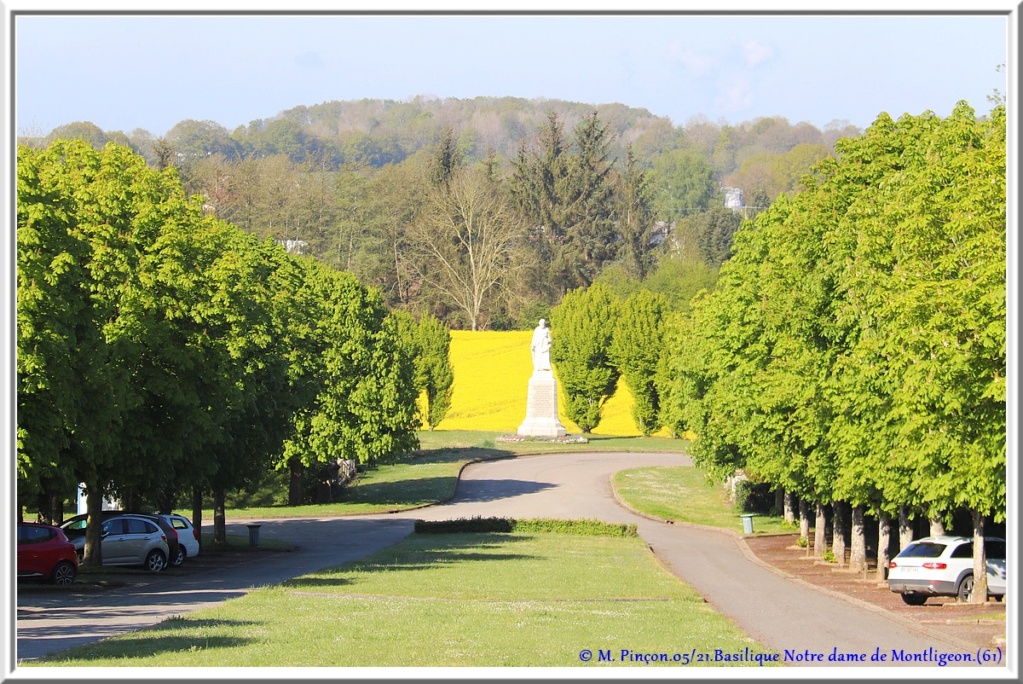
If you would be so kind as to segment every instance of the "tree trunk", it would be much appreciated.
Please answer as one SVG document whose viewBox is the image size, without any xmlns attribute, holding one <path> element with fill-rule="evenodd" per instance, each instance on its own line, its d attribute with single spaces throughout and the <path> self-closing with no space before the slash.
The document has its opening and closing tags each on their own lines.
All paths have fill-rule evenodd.
<svg viewBox="0 0 1023 684">
<path fill-rule="evenodd" d="M 175 492 L 168 488 L 159 494 L 157 502 L 158 511 L 165 514 L 173 513 L 176 500 Z"/>
<path fill-rule="evenodd" d="M 907 506 L 903 505 L 899 507 L 899 550 L 902 551 L 913 541 L 914 535 L 912 522 L 909 516 L 909 512 Z"/>
<path fill-rule="evenodd" d="M 41 492 L 35 495 L 35 505 L 37 512 L 35 523 L 39 523 L 50 524 L 49 511 L 49 503 L 47 494 L 45 492 Z"/>
<path fill-rule="evenodd" d="M 218 486 L 214 488 L 213 497 L 214 500 L 213 505 L 214 535 L 213 542 L 214 547 L 225 547 L 227 543 L 226 540 L 226 518 L 225 509 L 226 493 L 223 487 Z"/>
<path fill-rule="evenodd" d="M 779 514 L 783 511 L 784 507 L 785 492 L 783 488 L 780 487 L 774 490 L 775 499 L 774 508 Z"/>
<path fill-rule="evenodd" d="M 973 511 L 973 563 L 974 585 L 971 601 L 972 604 L 985 604 L 987 600 L 987 587 L 986 558 L 984 545 L 985 527 L 983 515 L 977 511 Z"/>
<path fill-rule="evenodd" d="M 866 544 L 864 520 L 864 507 L 861 505 L 852 508 L 850 556 L 849 569 L 856 572 L 866 572 L 867 568 L 866 548 Z"/>
<path fill-rule="evenodd" d="M 807 542 L 807 556 L 810 552 L 809 537 L 809 515 L 808 504 L 804 499 L 800 498 L 798 503 L 800 534 L 800 538 Z"/>
<path fill-rule="evenodd" d="M 50 524 L 58 526 L 63 522 L 64 518 L 63 496 L 58 491 L 51 491 L 49 499 L 49 508 Z"/>
<path fill-rule="evenodd" d="M 845 538 L 846 530 L 845 507 L 843 503 L 837 501 L 832 503 L 833 517 L 833 539 L 832 544 L 835 560 L 840 567 L 845 565 L 845 559 L 846 543 Z"/>
<path fill-rule="evenodd" d="M 102 525 L 102 509 L 103 495 L 96 483 L 86 483 L 87 499 L 87 517 L 86 540 L 84 550 L 84 562 L 86 566 L 98 567 L 102 565 L 101 529 Z"/>
<path fill-rule="evenodd" d="M 818 558 L 822 558 L 827 549 L 826 536 L 826 514 L 825 505 L 820 502 L 816 502 L 816 515 L 813 546 L 814 550 L 814 556 Z"/>
<path fill-rule="evenodd" d="M 876 578 L 879 583 L 884 583 L 887 579 L 888 566 L 890 562 L 890 556 L 889 552 L 891 520 L 887 512 L 882 511 L 879 513 L 878 526 L 878 538 Z"/>
<path fill-rule="evenodd" d="M 943 536 L 946 532 L 941 515 L 939 514 L 933 514 L 929 516 L 930 536 L 934 537 L 939 536 Z"/>
<path fill-rule="evenodd" d="M 783 509 L 783 518 L 786 524 L 792 525 L 795 521 L 794 500 L 795 498 L 793 493 L 789 491 L 784 492 Z"/>
<path fill-rule="evenodd" d="M 192 522 L 193 526 L 199 533 L 199 537 L 200 553 L 202 548 L 202 537 L 201 533 L 203 504 L 203 490 L 199 487 L 193 487 L 192 494 Z"/>
<path fill-rule="evenodd" d="M 305 468 L 301 461 L 297 458 L 293 458 L 289 460 L 290 471 L 289 494 L 289 506 L 299 506 L 302 502 L 303 480 L 303 476 Z"/>
<path fill-rule="evenodd" d="M 36 497 L 37 522 L 59 526 L 63 521 L 63 496 L 61 495 L 59 487 L 54 486 L 53 481 L 45 478 L 42 483 L 43 491 L 39 493 Z"/>
</svg>

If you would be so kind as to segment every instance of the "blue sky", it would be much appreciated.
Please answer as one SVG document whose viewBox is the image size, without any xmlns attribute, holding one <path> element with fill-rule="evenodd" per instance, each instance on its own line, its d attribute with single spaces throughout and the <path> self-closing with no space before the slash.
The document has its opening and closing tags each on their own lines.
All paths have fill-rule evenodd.
<svg viewBox="0 0 1023 684">
<path fill-rule="evenodd" d="M 16 132 L 41 136 L 60 124 L 87 120 L 108 131 L 142 128 L 159 137 L 183 119 L 212 120 L 230 129 L 299 105 L 364 98 L 406 99 L 418 95 L 465 98 L 483 95 L 572 100 L 594 104 L 618 102 L 669 117 L 679 126 L 695 115 L 732 124 L 774 114 L 820 126 L 843 120 L 865 129 L 883 111 L 895 116 L 929 110 L 943 116 L 962 98 L 983 114 L 995 89 L 1006 92 L 1006 75 L 996 67 L 1008 61 L 1008 17 L 971 15 L 859 16 L 637 16 L 253 16 L 222 16 L 55 16 L 14 16 Z"/>
</svg>

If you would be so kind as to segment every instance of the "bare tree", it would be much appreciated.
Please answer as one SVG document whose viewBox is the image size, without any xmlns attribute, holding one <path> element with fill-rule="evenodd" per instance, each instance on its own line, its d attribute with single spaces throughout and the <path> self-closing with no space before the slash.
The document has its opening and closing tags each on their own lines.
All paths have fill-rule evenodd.
<svg viewBox="0 0 1023 684">
<path fill-rule="evenodd" d="M 514 266 L 512 255 L 518 247 L 522 232 L 510 205 L 498 186 L 480 166 L 456 170 L 448 183 L 432 189 L 422 213 L 411 232 L 416 252 L 417 269 L 423 280 L 436 289 L 458 309 L 464 313 L 472 330 L 479 329 L 490 300 L 499 292 L 502 283 Z"/>
</svg>

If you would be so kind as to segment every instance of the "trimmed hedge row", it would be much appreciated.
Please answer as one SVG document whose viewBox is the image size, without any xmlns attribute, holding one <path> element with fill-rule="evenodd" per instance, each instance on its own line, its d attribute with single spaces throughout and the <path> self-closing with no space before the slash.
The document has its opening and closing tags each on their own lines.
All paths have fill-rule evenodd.
<svg viewBox="0 0 1023 684">
<path fill-rule="evenodd" d="M 637 524 L 616 524 L 593 520 L 526 519 L 522 520 L 494 517 L 474 517 L 440 521 L 432 521 L 416 520 L 415 525 L 415 532 L 421 534 L 480 533 L 559 533 L 589 536 L 629 537 L 638 537 Z"/>
</svg>

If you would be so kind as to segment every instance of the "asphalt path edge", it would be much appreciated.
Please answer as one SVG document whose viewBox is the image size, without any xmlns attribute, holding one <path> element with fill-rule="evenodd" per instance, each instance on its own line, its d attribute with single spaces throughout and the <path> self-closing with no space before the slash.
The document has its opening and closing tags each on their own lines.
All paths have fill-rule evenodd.
<svg viewBox="0 0 1023 684">
<path fill-rule="evenodd" d="M 828 596 L 842 600 L 884 617 L 896 623 L 933 638 L 969 652 L 975 649 L 976 645 L 934 630 L 914 620 L 893 613 L 883 608 L 840 592 L 816 585 L 763 561 L 750 549 L 742 534 L 734 530 L 663 518 L 646 513 L 631 506 L 622 499 L 614 484 L 614 474 L 609 477 L 609 484 L 614 500 L 622 507 L 637 516 L 665 524 L 676 525 L 718 533 L 731 537 L 735 542 L 742 554 L 753 563 L 777 575 Z M 664 568 L 673 574 L 653 546 L 646 545 Z"/>
</svg>

